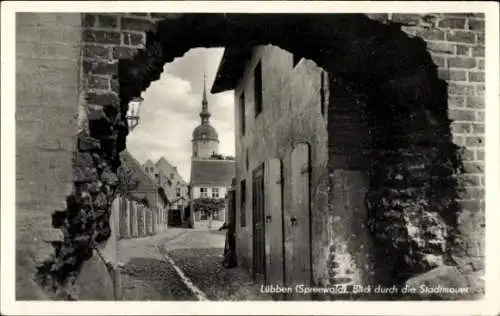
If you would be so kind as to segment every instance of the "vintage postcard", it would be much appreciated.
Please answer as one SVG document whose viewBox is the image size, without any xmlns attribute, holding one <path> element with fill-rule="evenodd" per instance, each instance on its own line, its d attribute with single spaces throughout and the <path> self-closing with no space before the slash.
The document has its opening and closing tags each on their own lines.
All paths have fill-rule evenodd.
<svg viewBox="0 0 500 316">
<path fill-rule="evenodd" d="M 324 2 L 292 1 L 36 2 L 2 2 L 2 312 L 9 315 L 144 314 L 261 314 L 494 315 L 500 311 L 497 300 L 499 275 L 498 234 L 499 149 L 498 4 L 491 2 Z"/>
</svg>

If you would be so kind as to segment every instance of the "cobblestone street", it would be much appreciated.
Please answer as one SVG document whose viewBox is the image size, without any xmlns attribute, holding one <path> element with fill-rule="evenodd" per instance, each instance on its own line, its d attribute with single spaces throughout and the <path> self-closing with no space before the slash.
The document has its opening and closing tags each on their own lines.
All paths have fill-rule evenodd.
<svg viewBox="0 0 500 316">
<path fill-rule="evenodd" d="M 271 300 L 271 298 L 259 293 L 259 287 L 253 283 L 250 275 L 245 271 L 239 268 L 225 269 L 222 264 L 225 235 L 224 232 L 174 228 L 169 228 L 167 232 L 155 236 L 142 238 L 121 240 L 119 247 L 119 258 L 124 267 L 122 271 L 123 300 L 258 300 Z"/>
</svg>

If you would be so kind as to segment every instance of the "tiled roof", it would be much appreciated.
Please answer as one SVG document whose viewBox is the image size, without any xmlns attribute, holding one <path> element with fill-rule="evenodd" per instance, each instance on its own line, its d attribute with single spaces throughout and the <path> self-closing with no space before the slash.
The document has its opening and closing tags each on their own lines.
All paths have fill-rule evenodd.
<svg viewBox="0 0 500 316">
<path fill-rule="evenodd" d="M 193 160 L 191 168 L 191 185 L 209 185 L 226 186 L 230 186 L 235 173 L 235 161 L 231 160 Z"/>
<path fill-rule="evenodd" d="M 183 184 L 187 184 L 187 183 L 182 177 L 179 173 L 177 167 L 176 167 L 169 162 L 165 157 L 161 157 L 156 163 L 155 165 L 159 170 L 163 171 L 166 175 L 170 175 L 170 173 L 174 173 L 174 179 L 175 181 L 179 181 Z"/>
<path fill-rule="evenodd" d="M 139 181 L 139 186 L 135 191 L 142 191 L 146 190 L 147 191 L 156 189 L 156 185 L 154 181 L 146 174 L 144 170 L 140 164 L 131 154 L 131 153 L 126 150 L 120 153 L 120 157 L 123 164 L 127 166 L 128 169 L 132 170 Z"/>
<path fill-rule="evenodd" d="M 173 167 L 173 165 L 164 157 L 162 157 L 156 162 L 155 166 L 159 168 L 165 169 L 168 168 L 172 169 Z"/>
</svg>

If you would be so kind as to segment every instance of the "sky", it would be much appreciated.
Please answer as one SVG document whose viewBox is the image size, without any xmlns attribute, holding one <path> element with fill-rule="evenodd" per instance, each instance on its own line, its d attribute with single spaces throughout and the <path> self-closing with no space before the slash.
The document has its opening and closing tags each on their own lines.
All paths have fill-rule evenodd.
<svg viewBox="0 0 500 316">
<path fill-rule="evenodd" d="M 192 149 L 191 141 L 193 129 L 199 125 L 203 87 L 203 75 L 205 70 L 208 104 L 211 115 L 210 122 L 219 134 L 219 153 L 234 156 L 234 104 L 233 91 L 229 91 L 212 95 L 210 91 L 224 48 L 198 48 L 189 50 L 184 56 L 164 65 L 164 71 L 159 79 L 151 84 L 141 95 L 144 99 L 140 111 L 140 124 L 127 136 L 127 147 L 129 151 L 141 164 L 150 159 L 155 163 L 163 155 L 172 165 L 177 167 L 180 174 L 186 181 L 190 181 L 190 161 Z"/>
</svg>

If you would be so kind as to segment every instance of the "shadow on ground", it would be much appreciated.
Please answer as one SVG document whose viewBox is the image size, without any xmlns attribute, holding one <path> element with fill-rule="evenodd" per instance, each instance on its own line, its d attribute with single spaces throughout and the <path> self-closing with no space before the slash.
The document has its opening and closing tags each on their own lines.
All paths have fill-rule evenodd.
<svg viewBox="0 0 500 316">
<path fill-rule="evenodd" d="M 167 262 L 160 260 L 149 258 L 132 258 L 124 267 L 122 270 L 123 300 L 164 300 L 168 301 L 173 300 L 196 300 L 196 298 L 185 285 L 177 274 L 173 267 Z"/>
</svg>

